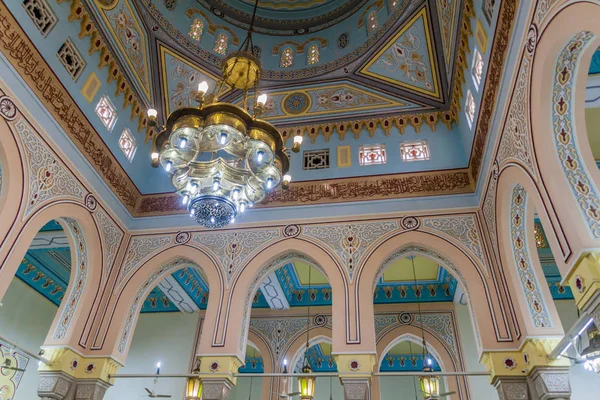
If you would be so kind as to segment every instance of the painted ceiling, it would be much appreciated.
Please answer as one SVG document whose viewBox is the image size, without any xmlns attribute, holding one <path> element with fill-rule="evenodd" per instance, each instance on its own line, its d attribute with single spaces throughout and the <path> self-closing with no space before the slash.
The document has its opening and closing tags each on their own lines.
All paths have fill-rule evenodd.
<svg viewBox="0 0 600 400">
<path fill-rule="evenodd" d="M 480 0 L 317 0 L 283 1 L 265 0 L 259 2 L 254 43 L 263 66 L 262 88 L 269 96 L 265 118 L 273 122 L 287 138 L 298 129 L 307 137 L 303 151 L 328 150 L 330 155 L 328 168 L 318 170 L 303 170 L 303 152 L 292 158 L 291 171 L 295 183 L 361 177 L 455 171 L 463 177 L 452 176 L 453 182 L 468 179 L 464 169 L 468 166 L 474 133 L 465 122 L 463 107 L 466 91 L 471 91 L 477 104 L 482 98 L 470 75 L 473 55 L 477 48 L 484 60 L 484 80 L 497 21 L 487 2 Z M 149 156 L 154 132 L 145 128 L 145 109 L 155 106 L 161 116 L 182 105 L 192 104 L 194 91 L 203 79 L 215 84 L 224 55 L 236 50 L 243 41 L 253 4 L 252 0 L 44 0 L 56 19 L 54 25 L 41 34 L 28 11 L 17 2 L 9 2 L 6 6 L 98 133 L 111 155 L 106 161 L 125 174 L 120 181 L 130 180 L 134 196 L 157 196 L 138 203 L 136 214 L 145 215 L 180 211 L 169 199 L 159 198 L 173 191 L 169 177 L 163 170 L 151 168 Z M 418 140 L 427 141 L 431 155 L 430 159 L 417 162 L 401 162 L 400 143 Z M 68 38 L 82 61 L 77 77 L 70 76 L 57 58 L 57 51 Z M 382 165 L 361 166 L 358 146 L 385 145 L 388 161 Z M 94 110 L 103 95 L 116 107 L 116 122 L 107 130 Z M 119 137 L 126 128 L 134 134 L 136 150 L 131 160 L 119 148 Z M 240 92 L 226 91 L 221 98 L 227 101 L 239 102 Z M 294 55 L 288 67 L 281 64 L 282 55 L 288 49 Z M 344 162 L 337 154 L 343 146 L 348 146 L 350 162 Z M 470 189 L 467 182 L 456 186 L 456 193 Z M 319 52 L 315 59 L 310 57 L 314 48 Z M 216 46 L 224 37 L 227 45 Z"/>
</svg>

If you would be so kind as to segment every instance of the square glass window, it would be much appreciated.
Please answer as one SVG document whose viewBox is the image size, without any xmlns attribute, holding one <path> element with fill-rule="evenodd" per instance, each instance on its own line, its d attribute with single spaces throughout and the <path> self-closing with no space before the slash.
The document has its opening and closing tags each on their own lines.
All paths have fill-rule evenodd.
<svg viewBox="0 0 600 400">
<path fill-rule="evenodd" d="M 103 95 L 100 99 L 95 108 L 96 113 L 109 132 L 112 131 L 117 119 L 117 115 L 115 107 L 107 96 Z"/>
<path fill-rule="evenodd" d="M 359 165 L 369 165 L 386 164 L 386 152 L 385 145 L 379 144 L 363 146 L 359 146 Z"/>
<path fill-rule="evenodd" d="M 422 141 L 404 142 L 400 144 L 401 155 L 402 161 L 422 161 L 430 159 L 430 155 L 428 146 L 427 141 L 423 140 Z"/>
<path fill-rule="evenodd" d="M 134 137 L 129 129 L 125 128 L 122 133 L 119 139 L 119 146 L 129 161 L 132 161 L 135 153 L 136 147 L 136 142 Z"/>
</svg>

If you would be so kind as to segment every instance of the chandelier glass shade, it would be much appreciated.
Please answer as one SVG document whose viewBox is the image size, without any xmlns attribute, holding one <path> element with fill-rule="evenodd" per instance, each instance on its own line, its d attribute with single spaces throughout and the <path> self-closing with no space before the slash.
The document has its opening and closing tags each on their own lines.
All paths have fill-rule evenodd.
<svg viewBox="0 0 600 400">
<path fill-rule="evenodd" d="M 306 375 L 298 377 L 299 396 L 301 400 L 311 400 L 314 398 L 316 382 L 316 378 L 314 376 Z M 302 369 L 302 374 L 311 374 L 313 369 L 307 364 L 305 364 Z"/>
<path fill-rule="evenodd" d="M 439 398 L 439 377 L 428 374 L 419 377 L 421 388 L 423 395 L 424 399 L 434 399 Z M 433 372 L 433 369 L 429 367 L 424 367 L 422 372 L 429 373 Z"/>
<path fill-rule="evenodd" d="M 187 379 L 186 396 L 186 400 L 200 400 L 201 398 L 203 385 L 201 379 L 198 377 L 189 377 Z"/>
<path fill-rule="evenodd" d="M 211 228 L 220 228 L 232 222 L 249 207 L 264 200 L 269 192 L 281 185 L 286 190 L 291 180 L 289 173 L 289 159 L 282 136 L 272 124 L 261 119 L 267 98 L 265 94 L 259 94 L 258 85 L 260 74 L 260 62 L 250 53 L 251 35 L 250 29 L 245 49 L 232 53 L 222 61 L 222 78 L 208 95 L 209 84 L 205 82 L 200 83 L 196 97 L 198 107 L 182 107 L 171 113 L 155 139 L 151 162 L 154 167 L 162 166 L 172 177 L 172 183 L 191 216 L 200 225 Z M 242 107 L 231 103 L 217 101 L 223 87 L 228 87 L 243 93 Z M 149 126 L 156 126 L 158 112 L 152 108 L 148 112 Z M 299 152 L 302 136 L 298 135 L 294 137 L 292 152 Z M 253 114 L 249 113 L 248 95 L 251 90 L 254 94 Z"/>
<path fill-rule="evenodd" d="M 581 356 L 584 361 L 585 359 L 584 366 L 587 370 L 600 374 L 600 332 L 595 331 L 590 335 L 589 346 L 581 352 Z"/>
</svg>

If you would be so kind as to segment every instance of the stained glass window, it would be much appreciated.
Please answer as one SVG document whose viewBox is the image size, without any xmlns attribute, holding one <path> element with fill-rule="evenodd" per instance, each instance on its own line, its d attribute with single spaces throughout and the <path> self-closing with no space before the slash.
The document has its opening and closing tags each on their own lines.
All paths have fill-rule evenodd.
<svg viewBox="0 0 600 400">
<path fill-rule="evenodd" d="M 224 55 L 226 55 L 228 46 L 228 37 L 227 35 L 223 33 L 219 33 L 216 38 L 213 50 L 218 53 Z"/>
<path fill-rule="evenodd" d="M 377 10 L 373 10 L 368 14 L 367 19 L 367 33 L 370 34 L 374 32 L 378 27 L 378 21 Z"/>
<path fill-rule="evenodd" d="M 200 40 L 202 36 L 204 24 L 203 23 L 200 19 L 195 19 L 192 23 L 190 28 L 189 35 L 192 38 L 197 41 L 201 41 Z"/>
<path fill-rule="evenodd" d="M 472 94 L 470 90 L 468 90 L 467 93 L 465 107 L 465 112 L 467 119 L 470 128 L 472 128 L 474 121 L 476 109 L 476 106 L 475 101 Z"/>
<path fill-rule="evenodd" d="M 280 63 L 280 67 L 282 68 L 286 68 L 290 67 L 293 63 L 293 52 L 291 48 L 287 48 L 285 49 L 284 49 L 281 55 Z"/>
<path fill-rule="evenodd" d="M 483 58 L 480 52 L 476 48 L 475 50 L 474 57 L 473 61 L 472 72 L 473 79 L 477 90 L 481 84 L 484 66 Z"/>
<path fill-rule="evenodd" d="M 136 148 L 136 143 L 135 139 L 129 129 L 125 128 L 123 131 L 119 140 L 119 145 L 121 149 L 129 161 L 132 161 Z"/>
<path fill-rule="evenodd" d="M 100 99 L 95 108 L 96 113 L 102 122 L 109 131 L 112 131 L 117 119 L 117 115 L 116 110 L 109 98 L 104 94 Z"/>
<path fill-rule="evenodd" d="M 388 10 L 391 14 L 397 8 L 399 4 L 399 0 L 388 0 Z"/>
<path fill-rule="evenodd" d="M 313 65 L 319 62 L 319 47 L 315 44 L 314 44 L 309 47 L 308 51 L 307 60 L 308 65 Z"/>
<path fill-rule="evenodd" d="M 405 142 L 400 144 L 401 156 L 402 161 L 421 161 L 430 159 L 430 155 L 428 146 L 427 141 L 423 140 L 421 141 Z"/>
<path fill-rule="evenodd" d="M 386 152 L 385 145 L 379 144 L 363 146 L 359 146 L 359 165 L 369 165 L 386 164 Z"/>
<path fill-rule="evenodd" d="M 536 244 L 537 248 L 547 248 L 548 246 L 547 242 L 544 235 L 542 227 L 538 223 L 534 223 L 534 232 Z"/>
</svg>

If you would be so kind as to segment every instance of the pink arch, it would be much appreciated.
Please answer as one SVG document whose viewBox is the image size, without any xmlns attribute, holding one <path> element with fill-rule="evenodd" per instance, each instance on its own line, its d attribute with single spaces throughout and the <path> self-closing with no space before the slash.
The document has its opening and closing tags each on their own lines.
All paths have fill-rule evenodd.
<svg viewBox="0 0 600 400">
<path fill-rule="evenodd" d="M 109 355 L 124 363 L 126 359 L 133 333 L 143 301 L 155 285 L 166 276 L 184 267 L 201 268 L 207 278 L 210 291 L 203 330 L 211 333 L 211 326 L 218 317 L 219 308 L 222 301 L 224 281 L 218 266 L 202 251 L 194 247 L 185 245 L 171 247 L 156 254 L 142 265 L 128 280 L 121 290 L 112 296 L 114 300 L 108 309 L 113 311 L 103 316 L 103 326 L 107 326 L 108 330 L 100 348 L 102 354 Z"/>
<path fill-rule="evenodd" d="M 503 347 L 502 340 L 512 339 L 504 312 L 504 308 L 492 277 L 485 273 L 482 266 L 476 264 L 456 245 L 430 233 L 415 231 L 410 231 L 397 234 L 381 244 L 369 257 L 361 269 L 357 271 L 358 293 L 358 299 L 361 310 L 361 324 L 365 326 L 374 326 L 373 285 L 382 272 L 381 268 L 385 261 L 398 252 L 412 247 L 428 250 L 448 260 L 457 271 L 452 272 L 452 266 L 444 265 L 462 284 L 470 299 L 478 299 L 469 305 L 474 316 L 474 321 L 481 340 L 481 345 L 486 349 L 497 349 Z M 419 253 L 435 260 L 441 262 L 425 253 Z M 375 335 L 372 330 L 362 334 Z"/>
<path fill-rule="evenodd" d="M 464 369 L 463 363 L 458 357 L 436 334 L 425 327 L 424 332 L 428 347 L 432 348 L 440 358 L 438 361 L 441 365 L 443 370 L 447 372 L 455 372 Z M 400 337 L 410 336 L 420 341 L 421 337 L 420 327 L 411 324 L 396 327 L 384 334 L 377 342 L 377 362 L 376 369 L 378 372 L 387 348 Z M 447 379 L 448 385 L 447 390 L 458 392 L 448 398 L 452 400 L 465 399 L 471 399 L 470 394 L 466 383 L 466 379 L 461 379 L 455 377 Z M 380 398 L 380 384 L 379 379 L 373 379 L 371 393 L 371 397 L 375 399 Z M 466 397 L 462 396 L 466 393 Z"/>
<path fill-rule="evenodd" d="M 214 342 L 223 344 L 224 349 L 220 350 L 230 354 L 240 354 L 244 349 L 249 320 L 251 305 L 247 299 L 254 295 L 262 278 L 285 263 L 285 256 L 293 253 L 301 256 L 322 270 L 327 277 L 332 287 L 332 311 L 341 316 L 334 323 L 334 346 L 340 348 L 346 345 L 344 338 L 346 331 L 347 317 L 346 292 L 345 277 L 340 267 L 327 251 L 309 242 L 299 239 L 292 238 L 274 244 L 264 249 L 250 261 L 232 283 L 229 291 L 226 295 L 227 300 L 223 302 L 221 315 L 215 330 Z M 211 350 L 204 348 L 203 353 Z"/>
<path fill-rule="evenodd" d="M 60 306 L 44 345 L 68 345 L 81 351 L 86 350 L 80 340 L 83 334 L 87 318 L 96 304 L 100 284 L 102 280 L 103 269 L 102 260 L 102 248 L 98 228 L 90 212 L 82 205 L 68 201 L 63 201 L 47 205 L 36 211 L 22 226 L 10 247 L 5 249 L 0 276 L 0 298 L 4 295 L 9 285 L 28 249 L 33 239 L 44 225 L 51 220 L 58 220 L 65 230 L 69 239 L 72 259 L 70 281 L 63 300 Z M 87 253 L 87 262 L 85 266 L 78 265 L 75 239 L 69 234 L 70 230 L 61 222 L 63 218 L 68 218 L 76 222 L 77 229 L 82 231 Z M 75 310 L 67 321 L 61 321 L 61 317 L 69 302 L 76 299 Z M 57 339 L 52 336 L 60 324 L 67 329 L 66 334 Z M 77 283 L 76 276 L 79 268 L 85 268 L 86 279 Z M 78 285 L 83 285 L 80 297 L 71 297 Z"/>
<path fill-rule="evenodd" d="M 24 171 L 20 152 L 16 141 L 7 123 L 4 119 L 0 118 L 0 162 L 2 181 L 2 187 L 0 193 L 0 227 L 0 249 L 5 239 L 15 224 L 19 211 L 24 189 Z M 3 292 L 0 289 L 0 297 Z"/>
<path fill-rule="evenodd" d="M 567 5 L 555 15 L 540 35 L 533 59 L 532 78 L 530 93 L 532 136 L 541 183 L 556 206 L 557 214 L 566 236 L 571 241 L 572 251 L 576 256 L 564 261 L 571 267 L 577 261 L 576 257 L 582 250 L 600 246 L 600 238 L 592 235 L 563 169 L 558 155 L 554 137 L 553 115 L 555 108 L 553 91 L 558 57 L 570 40 L 584 30 L 600 34 L 600 30 L 597 22 L 600 18 L 600 6 L 589 2 L 581 2 Z M 573 112 L 571 120 L 573 138 L 582 157 L 582 163 L 577 163 L 585 172 L 589 178 L 591 185 L 600 186 L 600 172 L 594 162 L 587 137 L 584 112 L 585 90 L 587 78 L 587 67 L 595 50 L 600 43 L 597 37 L 587 44 L 580 57 L 579 67 L 572 71 L 574 75 L 573 102 L 570 106 Z"/>
</svg>

